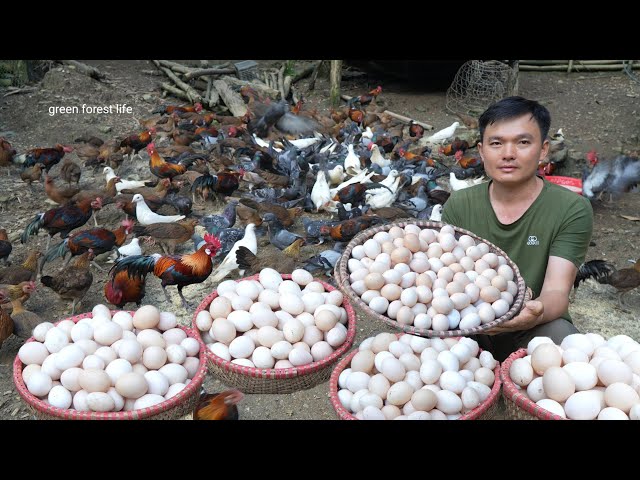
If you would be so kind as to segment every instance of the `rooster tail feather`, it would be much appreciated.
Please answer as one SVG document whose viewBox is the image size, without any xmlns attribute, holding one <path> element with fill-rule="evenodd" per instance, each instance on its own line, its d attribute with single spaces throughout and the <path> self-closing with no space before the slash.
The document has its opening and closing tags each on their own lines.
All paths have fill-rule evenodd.
<svg viewBox="0 0 640 480">
<path fill-rule="evenodd" d="M 610 275 L 616 271 L 616 267 L 612 264 L 603 260 L 592 260 L 582 264 L 579 268 L 574 283 L 574 288 L 577 288 L 580 282 L 584 281 L 589 278 L 594 278 L 598 283 L 607 284 L 609 280 Z"/>
<path fill-rule="evenodd" d="M 257 257 L 247 248 L 241 245 L 236 252 L 236 262 L 241 270 L 250 269 L 253 263 Z"/>
<path fill-rule="evenodd" d="M 64 258 L 69 251 L 68 244 L 68 239 L 65 239 L 64 241 L 57 245 L 49 249 L 46 253 L 43 259 L 43 265 L 48 262 L 54 260 L 55 258 L 62 257 Z"/>
<path fill-rule="evenodd" d="M 21 244 L 27 243 L 28 237 L 35 234 L 36 236 L 41 226 L 42 228 L 44 214 L 37 214 L 34 218 L 25 228 L 21 236 Z"/>
<path fill-rule="evenodd" d="M 136 277 L 144 279 L 146 275 L 154 270 L 156 259 L 154 256 L 135 255 L 126 257 L 117 262 L 112 268 L 113 276 L 114 276 L 121 271 L 127 271 L 127 274 L 131 277 Z"/>
</svg>

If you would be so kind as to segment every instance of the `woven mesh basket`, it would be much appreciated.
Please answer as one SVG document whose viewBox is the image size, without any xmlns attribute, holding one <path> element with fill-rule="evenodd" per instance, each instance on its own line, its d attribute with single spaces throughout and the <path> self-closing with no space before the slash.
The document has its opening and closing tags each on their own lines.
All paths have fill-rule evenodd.
<svg viewBox="0 0 640 480">
<path fill-rule="evenodd" d="M 495 381 L 490 393 L 486 400 L 474 409 L 462 415 L 458 420 L 490 420 L 498 417 L 500 410 L 498 403 L 500 395 L 501 382 L 500 373 L 500 364 L 498 363 L 494 369 Z M 349 366 L 353 357 L 358 353 L 359 349 L 357 347 L 338 363 L 331 374 L 330 383 L 330 401 L 340 419 L 345 420 L 358 420 L 355 416 L 350 413 L 342 404 L 338 396 L 339 387 L 338 382 L 339 377 L 343 370 Z M 399 338 L 403 336 L 403 332 L 395 335 Z"/>
<path fill-rule="evenodd" d="M 227 385 L 236 387 L 244 393 L 263 394 L 282 394 L 310 388 L 328 380 L 331 374 L 331 366 L 352 346 L 356 333 L 356 317 L 353 308 L 345 296 L 343 300 L 343 306 L 348 314 L 347 337 L 344 343 L 329 356 L 320 361 L 298 367 L 283 369 L 264 369 L 248 367 L 235 364 L 216 355 L 206 348 L 205 354 L 208 361 L 209 371 Z M 200 303 L 193 316 L 193 330 L 200 342 L 204 345 L 196 324 L 197 314 L 207 309 L 212 301 L 218 296 L 216 290 L 210 294 Z M 336 290 L 333 286 L 317 279 L 313 279 L 323 285 L 326 291 Z M 235 280 L 239 282 L 245 280 L 259 280 L 259 275 Z M 282 278 L 286 280 L 291 279 L 291 274 L 282 274 Z"/>
<path fill-rule="evenodd" d="M 199 358 L 200 362 L 197 372 L 186 387 L 170 399 L 150 407 L 130 411 L 110 412 L 96 412 L 57 408 L 36 397 L 29 392 L 22 378 L 23 365 L 17 354 L 13 366 L 13 379 L 19 394 L 37 418 L 45 420 L 134 420 L 151 419 L 156 420 L 179 419 L 192 413 L 199 398 L 201 388 L 206 375 L 206 361 L 204 345 L 199 341 L 200 345 Z M 87 312 L 67 319 L 75 323 L 84 318 L 91 318 L 93 313 Z M 190 337 L 200 340 L 191 330 L 185 327 L 178 326 Z M 27 342 L 36 341 L 32 336 Z M 111 315 L 116 314 L 117 310 L 112 310 Z M 127 312 L 133 315 L 133 311 Z"/>
<path fill-rule="evenodd" d="M 355 246 L 361 245 L 367 240 L 373 237 L 376 233 L 390 230 L 394 226 L 402 228 L 410 224 L 418 226 L 422 229 L 428 228 L 438 230 L 446 224 L 439 222 L 417 220 L 406 220 L 373 227 L 363 231 L 354 237 L 349 243 L 335 266 L 335 278 L 340 289 L 349 296 L 352 301 L 365 312 L 372 317 L 382 321 L 394 328 L 402 330 L 407 333 L 427 337 L 437 337 L 444 338 L 479 334 L 514 317 L 521 309 L 525 299 L 526 287 L 517 265 L 499 247 L 467 230 L 451 225 L 454 230 L 456 239 L 463 235 L 468 235 L 478 242 L 485 242 L 489 247 L 489 251 L 504 257 L 514 273 L 514 280 L 517 286 L 518 290 L 510 309 L 502 316 L 488 323 L 470 329 L 440 330 L 434 330 L 415 327 L 411 325 L 403 325 L 388 317 L 372 310 L 351 287 L 348 269 L 348 261 Z"/>
<path fill-rule="evenodd" d="M 541 407 L 531 400 L 519 390 L 511 379 L 509 373 L 512 363 L 517 359 L 525 357 L 527 353 L 526 349 L 522 348 L 513 353 L 504 361 L 500 370 L 500 376 L 503 383 L 503 396 L 505 400 L 506 414 L 509 419 L 524 420 L 565 420 L 565 419 Z"/>
</svg>

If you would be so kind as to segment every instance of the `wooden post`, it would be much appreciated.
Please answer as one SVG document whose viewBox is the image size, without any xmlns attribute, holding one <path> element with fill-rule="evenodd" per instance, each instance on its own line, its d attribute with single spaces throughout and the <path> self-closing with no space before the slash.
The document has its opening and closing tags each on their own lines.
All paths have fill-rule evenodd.
<svg viewBox="0 0 640 480">
<path fill-rule="evenodd" d="M 330 103 L 333 108 L 337 108 L 340 103 L 340 88 L 341 78 L 342 60 L 331 60 L 330 80 L 331 84 L 330 89 Z"/>
</svg>

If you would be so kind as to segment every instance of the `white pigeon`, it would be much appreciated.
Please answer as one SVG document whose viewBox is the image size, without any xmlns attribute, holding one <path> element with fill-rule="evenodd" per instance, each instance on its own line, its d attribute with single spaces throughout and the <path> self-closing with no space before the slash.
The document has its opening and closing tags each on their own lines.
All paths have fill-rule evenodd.
<svg viewBox="0 0 640 480">
<path fill-rule="evenodd" d="M 310 196 L 313 203 L 316 208 L 316 212 L 320 211 L 325 205 L 331 201 L 331 196 L 328 183 L 327 182 L 324 170 L 319 170 L 316 181 L 312 189 Z"/>
<path fill-rule="evenodd" d="M 332 170 L 327 173 L 329 173 L 330 185 L 337 185 L 341 183 L 344 179 L 346 176 L 344 169 L 342 165 L 336 165 Z"/>
<path fill-rule="evenodd" d="M 141 225 L 146 226 L 155 223 L 172 223 L 184 219 L 186 215 L 177 215 L 167 216 L 156 214 L 148 207 L 141 194 L 135 194 L 131 200 L 136 204 L 136 218 Z"/>
<path fill-rule="evenodd" d="M 355 176 L 362 171 L 359 157 L 355 154 L 353 144 L 348 145 L 348 153 L 344 161 L 344 165 L 345 171 L 348 175 Z"/>
<path fill-rule="evenodd" d="M 435 221 L 439 222 L 441 221 L 442 213 L 442 205 L 440 204 L 436 204 L 433 208 L 431 214 L 429 218 L 430 221 Z"/>
<path fill-rule="evenodd" d="M 370 179 L 376 172 L 369 172 L 366 168 L 357 175 L 342 183 L 336 187 L 330 190 L 330 198 L 333 198 L 338 191 L 343 188 L 349 185 L 359 183 L 372 183 Z"/>
<path fill-rule="evenodd" d="M 122 180 L 116 184 L 116 189 L 119 194 L 122 189 L 131 189 L 145 187 L 145 183 L 152 180 L 140 181 L 136 181 L 120 179 Z M 107 183 L 113 178 L 117 176 L 114 171 L 111 167 L 105 167 L 103 171 L 106 176 L 106 181 Z"/>
<path fill-rule="evenodd" d="M 460 124 L 456 121 L 450 126 L 435 133 L 427 138 L 426 141 L 430 143 L 441 143 L 454 135 L 457 128 Z"/>
<path fill-rule="evenodd" d="M 385 159 L 381 152 L 377 144 L 372 144 L 371 151 L 371 155 L 370 157 L 371 163 L 376 164 L 383 168 L 388 166 L 391 164 L 391 160 Z"/>
<path fill-rule="evenodd" d="M 111 253 L 110 258 L 108 263 L 114 263 L 117 259 L 135 255 L 142 255 L 142 250 L 139 244 L 139 238 L 133 238 L 129 244 L 123 245 L 117 249 L 117 254 L 113 250 Z"/>
<path fill-rule="evenodd" d="M 255 255 L 257 255 L 257 242 L 255 234 L 255 224 L 251 223 L 245 227 L 244 237 L 235 243 L 227 255 L 211 274 L 210 278 L 215 283 L 217 283 L 228 275 L 232 271 L 239 268 L 239 266 L 237 262 L 236 253 L 241 246 L 243 246 L 250 250 Z M 244 270 L 239 271 L 241 277 L 244 273 Z"/>
</svg>

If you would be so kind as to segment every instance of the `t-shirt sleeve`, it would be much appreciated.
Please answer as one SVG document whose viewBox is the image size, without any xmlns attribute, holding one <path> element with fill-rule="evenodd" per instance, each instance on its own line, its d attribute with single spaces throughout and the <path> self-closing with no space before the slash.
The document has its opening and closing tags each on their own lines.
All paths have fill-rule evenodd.
<svg viewBox="0 0 640 480">
<path fill-rule="evenodd" d="M 568 208 L 561 228 L 552 243 L 549 254 L 551 256 L 556 256 L 570 260 L 577 268 L 584 262 L 587 250 L 591 239 L 593 226 L 593 211 L 590 203 L 586 198 L 580 197 L 579 201 L 575 202 Z"/>
</svg>

